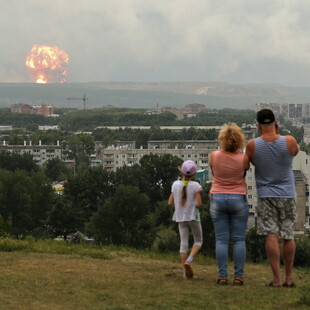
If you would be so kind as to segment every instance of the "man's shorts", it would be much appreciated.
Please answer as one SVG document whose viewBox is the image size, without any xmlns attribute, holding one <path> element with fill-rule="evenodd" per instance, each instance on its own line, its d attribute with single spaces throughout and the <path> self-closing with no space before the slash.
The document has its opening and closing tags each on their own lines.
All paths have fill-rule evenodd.
<svg viewBox="0 0 310 310">
<path fill-rule="evenodd" d="M 275 198 L 258 198 L 257 210 L 257 230 L 258 234 L 262 235 L 279 234 L 282 239 L 294 239 L 294 225 L 296 218 L 296 202 L 294 198 Z"/>
</svg>

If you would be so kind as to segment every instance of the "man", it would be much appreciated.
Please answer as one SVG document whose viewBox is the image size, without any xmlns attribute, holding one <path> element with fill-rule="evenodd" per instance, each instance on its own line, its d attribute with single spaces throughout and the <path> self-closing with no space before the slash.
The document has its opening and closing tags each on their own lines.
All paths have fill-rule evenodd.
<svg viewBox="0 0 310 310">
<path fill-rule="evenodd" d="M 296 215 L 296 204 L 295 200 L 296 196 L 294 177 L 292 167 L 292 161 L 299 151 L 299 147 L 294 137 L 290 136 L 281 136 L 278 132 L 278 125 L 273 112 L 268 109 L 262 109 L 257 114 L 258 125 L 261 136 L 250 140 L 247 145 L 246 152 L 250 160 L 255 167 L 255 174 L 258 198 L 257 211 L 257 230 L 259 234 L 266 235 L 265 249 L 273 274 L 273 280 L 267 284 L 267 286 L 278 287 L 280 286 L 291 287 L 295 286 L 292 277 L 292 272 L 295 254 L 295 245 L 293 232 Z M 282 254 L 285 267 L 285 280 L 282 284 L 280 276 L 280 257 L 279 238 L 282 238 Z"/>
</svg>

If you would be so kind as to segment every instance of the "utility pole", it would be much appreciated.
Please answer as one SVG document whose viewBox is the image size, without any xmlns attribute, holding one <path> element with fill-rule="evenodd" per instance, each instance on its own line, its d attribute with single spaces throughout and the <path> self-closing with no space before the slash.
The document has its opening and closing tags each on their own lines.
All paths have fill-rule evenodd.
<svg viewBox="0 0 310 310">
<path fill-rule="evenodd" d="M 84 95 L 82 98 L 78 98 L 72 97 L 67 98 L 68 102 L 70 100 L 82 100 L 83 102 L 84 111 L 86 109 L 86 105 L 87 105 L 88 98 L 86 98 L 85 92 Z"/>
</svg>

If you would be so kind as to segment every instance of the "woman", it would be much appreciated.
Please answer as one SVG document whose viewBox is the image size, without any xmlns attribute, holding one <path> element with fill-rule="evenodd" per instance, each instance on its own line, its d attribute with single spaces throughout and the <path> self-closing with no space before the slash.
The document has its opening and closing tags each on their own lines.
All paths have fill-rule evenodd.
<svg viewBox="0 0 310 310">
<path fill-rule="evenodd" d="M 215 230 L 216 246 L 216 259 L 218 264 L 219 272 L 218 284 L 224 285 L 228 284 L 228 272 L 227 268 L 228 260 L 228 247 L 230 236 L 233 243 L 233 249 L 234 267 L 235 271 L 233 285 L 243 285 L 243 272 L 246 255 L 245 237 L 249 210 L 246 197 L 247 191 L 247 185 L 245 181 L 245 176 L 250 164 L 248 156 L 241 153 L 245 145 L 245 137 L 240 127 L 234 123 L 227 123 L 221 129 L 218 138 L 220 146 L 220 150 L 212 152 L 210 156 L 210 166 L 212 170 L 213 178 L 212 186 L 210 191 L 211 201 L 210 211 Z"/>
<path fill-rule="evenodd" d="M 197 171 L 195 162 L 190 160 L 183 162 L 180 172 L 182 175 L 182 180 L 177 180 L 173 183 L 171 193 L 168 202 L 169 205 L 175 207 L 175 211 L 172 219 L 178 223 L 181 242 L 180 245 L 180 255 L 183 268 L 183 278 L 193 278 L 193 271 L 191 266 L 194 258 L 199 251 L 201 247 L 203 239 L 202 234 L 202 230 L 200 220 L 200 214 L 197 207 L 202 208 L 202 202 L 201 195 L 202 187 L 198 182 L 192 181 Z M 188 257 L 189 241 L 189 233 L 191 229 L 194 239 L 194 244 Z"/>
</svg>

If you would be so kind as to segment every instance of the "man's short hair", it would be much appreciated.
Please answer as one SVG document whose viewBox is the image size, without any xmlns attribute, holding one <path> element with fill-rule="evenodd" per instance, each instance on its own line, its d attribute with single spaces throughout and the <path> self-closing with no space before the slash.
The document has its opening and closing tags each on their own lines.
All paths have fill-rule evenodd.
<svg viewBox="0 0 310 310">
<path fill-rule="evenodd" d="M 257 112 L 257 119 L 258 123 L 263 124 L 269 124 L 275 121 L 275 117 L 273 111 L 269 109 L 263 109 Z"/>
</svg>

